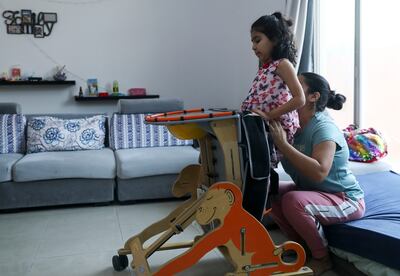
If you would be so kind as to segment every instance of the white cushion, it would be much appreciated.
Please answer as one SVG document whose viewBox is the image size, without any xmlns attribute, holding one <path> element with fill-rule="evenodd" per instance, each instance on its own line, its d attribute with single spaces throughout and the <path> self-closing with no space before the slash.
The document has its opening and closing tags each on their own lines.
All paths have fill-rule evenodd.
<svg viewBox="0 0 400 276">
<path fill-rule="evenodd" d="M 199 152 L 190 146 L 182 146 L 178 147 L 160 147 L 146 148 L 124 149 L 115 151 L 115 155 L 117 164 L 117 176 L 122 179 L 127 179 L 147 176 L 169 174 L 178 174 L 185 166 L 192 164 L 198 164 Z"/>
<path fill-rule="evenodd" d="M 79 178 L 100 179 L 111 179 L 115 178 L 116 172 L 116 168 L 114 154 L 112 150 L 108 148 L 98 150 L 74 151 L 45 152 L 35 153 L 26 155 L 15 164 L 13 168 L 13 181 L 20 182 L 42 180 Z"/>
</svg>

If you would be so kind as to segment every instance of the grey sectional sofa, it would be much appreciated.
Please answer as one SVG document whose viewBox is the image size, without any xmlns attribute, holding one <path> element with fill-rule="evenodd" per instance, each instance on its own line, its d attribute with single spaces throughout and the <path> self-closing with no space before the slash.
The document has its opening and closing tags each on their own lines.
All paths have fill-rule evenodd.
<svg viewBox="0 0 400 276">
<path fill-rule="evenodd" d="M 198 163 L 199 152 L 191 146 L 178 146 L 122 149 L 112 150 L 106 138 L 106 148 L 99 150 L 46 152 L 27 154 L 14 153 L 10 154 L 0 154 L 0 210 L 75 204 L 140 201 L 141 200 L 171 198 L 171 187 L 182 168 L 190 164 Z M 118 114 L 132 114 L 162 112 L 184 109 L 182 101 L 171 99 L 145 99 L 141 100 L 120 100 Z M 352 171 L 357 175 L 375 171 L 390 170 L 390 165 L 384 160 L 370 164 L 365 164 L 350 162 Z M 10 103 L 0 103 L 0 114 L 20 113 L 21 109 L 18 104 Z M 66 118 L 80 118 L 90 114 L 51 114 L 54 116 Z M 291 180 L 280 167 L 278 170 L 281 180 Z M 37 115 L 27 115 L 28 118 Z"/>
<path fill-rule="evenodd" d="M 106 147 L 100 150 L 68 151 L 45 152 L 25 154 L 0 154 L 0 210 L 75 204 L 98 203 L 103 203 L 115 201 L 126 201 L 148 199 L 171 198 L 171 186 L 182 168 L 189 164 L 198 162 L 198 151 L 190 146 L 185 147 L 157 148 L 144 148 L 126 149 L 115 151 L 108 147 L 108 139 L 106 139 Z M 170 111 L 184 108 L 180 100 L 146 99 L 144 100 L 127 100 L 120 103 L 120 112 L 141 112 L 146 113 Z M 4 103 L 0 105 L 0 114 L 20 113 L 20 108 L 18 104 Z M 71 119 L 86 117 L 94 114 L 49 114 L 52 116 Z M 158 162 L 161 156 L 166 162 Z M 36 115 L 25 115 L 29 118 Z M 107 134 L 109 129 L 106 123 Z"/>
</svg>

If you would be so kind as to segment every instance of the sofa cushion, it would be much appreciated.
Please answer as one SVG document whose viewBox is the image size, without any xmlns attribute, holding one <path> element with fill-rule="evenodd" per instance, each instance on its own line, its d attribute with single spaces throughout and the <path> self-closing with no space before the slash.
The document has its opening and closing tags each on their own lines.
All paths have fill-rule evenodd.
<svg viewBox="0 0 400 276">
<path fill-rule="evenodd" d="M 105 115 L 98 115 L 90 117 L 75 119 L 64 119 L 48 116 L 30 118 L 28 121 L 27 134 L 27 152 L 31 153 L 49 151 L 63 151 L 86 150 L 95 150 L 104 148 L 105 132 Z"/>
<path fill-rule="evenodd" d="M 13 154 L 2 154 L 0 157 L 0 182 L 3 182 L 12 181 L 12 168 L 15 163 L 21 158 L 23 157 L 23 154 L 15 153 L 11 153 Z"/>
<path fill-rule="evenodd" d="M 148 176 L 152 175 L 173 174 L 179 173 L 184 167 L 190 164 L 198 164 L 199 152 L 189 145 L 184 147 L 161 147 L 147 148 L 125 149 L 115 151 L 117 167 L 117 176 L 122 179 L 127 179 Z"/>
<path fill-rule="evenodd" d="M 24 115 L 18 114 L 0 114 L 0 154 L 13 153 L 25 153 L 25 131 L 26 119 Z"/>
<path fill-rule="evenodd" d="M 116 168 L 114 154 L 112 150 L 108 148 L 98 150 L 80 151 L 46 152 L 27 154 L 14 165 L 13 172 L 13 177 L 14 181 L 19 182 L 54 179 L 73 178 L 107 179 L 115 178 Z"/>
<path fill-rule="evenodd" d="M 115 150 L 122 149 L 149 147 L 183 146 L 193 145 L 193 140 L 181 140 L 174 137 L 164 125 L 157 125 L 145 124 L 144 121 L 145 114 L 114 114 L 111 120 L 110 133 L 110 147 Z"/>
</svg>

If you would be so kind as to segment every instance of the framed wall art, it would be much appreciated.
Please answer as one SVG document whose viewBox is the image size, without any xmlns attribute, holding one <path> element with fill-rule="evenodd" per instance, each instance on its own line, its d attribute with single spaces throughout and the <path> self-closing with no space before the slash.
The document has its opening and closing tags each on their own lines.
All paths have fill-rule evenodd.
<svg viewBox="0 0 400 276">
<path fill-rule="evenodd" d="M 8 10 L 4 11 L 2 15 L 5 20 L 7 34 L 30 34 L 37 38 L 43 38 L 49 36 L 52 32 L 54 26 L 57 22 L 57 13 L 51 12 L 42 12 L 36 13 L 31 10 L 27 9 L 22 9 L 19 11 L 14 11 Z"/>
</svg>

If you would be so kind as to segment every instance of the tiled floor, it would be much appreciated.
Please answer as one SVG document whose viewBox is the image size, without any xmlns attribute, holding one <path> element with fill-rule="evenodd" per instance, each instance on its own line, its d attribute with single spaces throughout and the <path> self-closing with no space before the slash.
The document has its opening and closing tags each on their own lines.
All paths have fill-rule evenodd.
<svg viewBox="0 0 400 276">
<path fill-rule="evenodd" d="M 0 276 L 47 276 L 120 275 L 134 275 L 133 271 L 129 268 L 121 272 L 115 272 L 112 266 L 111 258 L 130 236 L 135 235 L 152 223 L 164 217 L 182 202 L 176 201 L 171 202 L 149 203 L 119 206 L 120 205 L 101 207 L 80 207 L 60 209 L 30 211 L 15 213 L 0 214 Z M 232 270 L 231 265 L 222 257 L 218 251 L 212 251 L 203 258 L 198 264 L 179 275 L 222 275 Z M 157 252 L 148 259 L 152 270 L 184 251 L 178 250 Z M 202 233 L 196 226 L 190 226 L 181 234 L 172 238 L 171 241 L 189 240 Z M 276 244 L 284 241 L 284 237 L 277 231 L 272 231 L 271 234 Z M 335 272 L 327 272 L 323 276 L 335 276 Z"/>
</svg>

